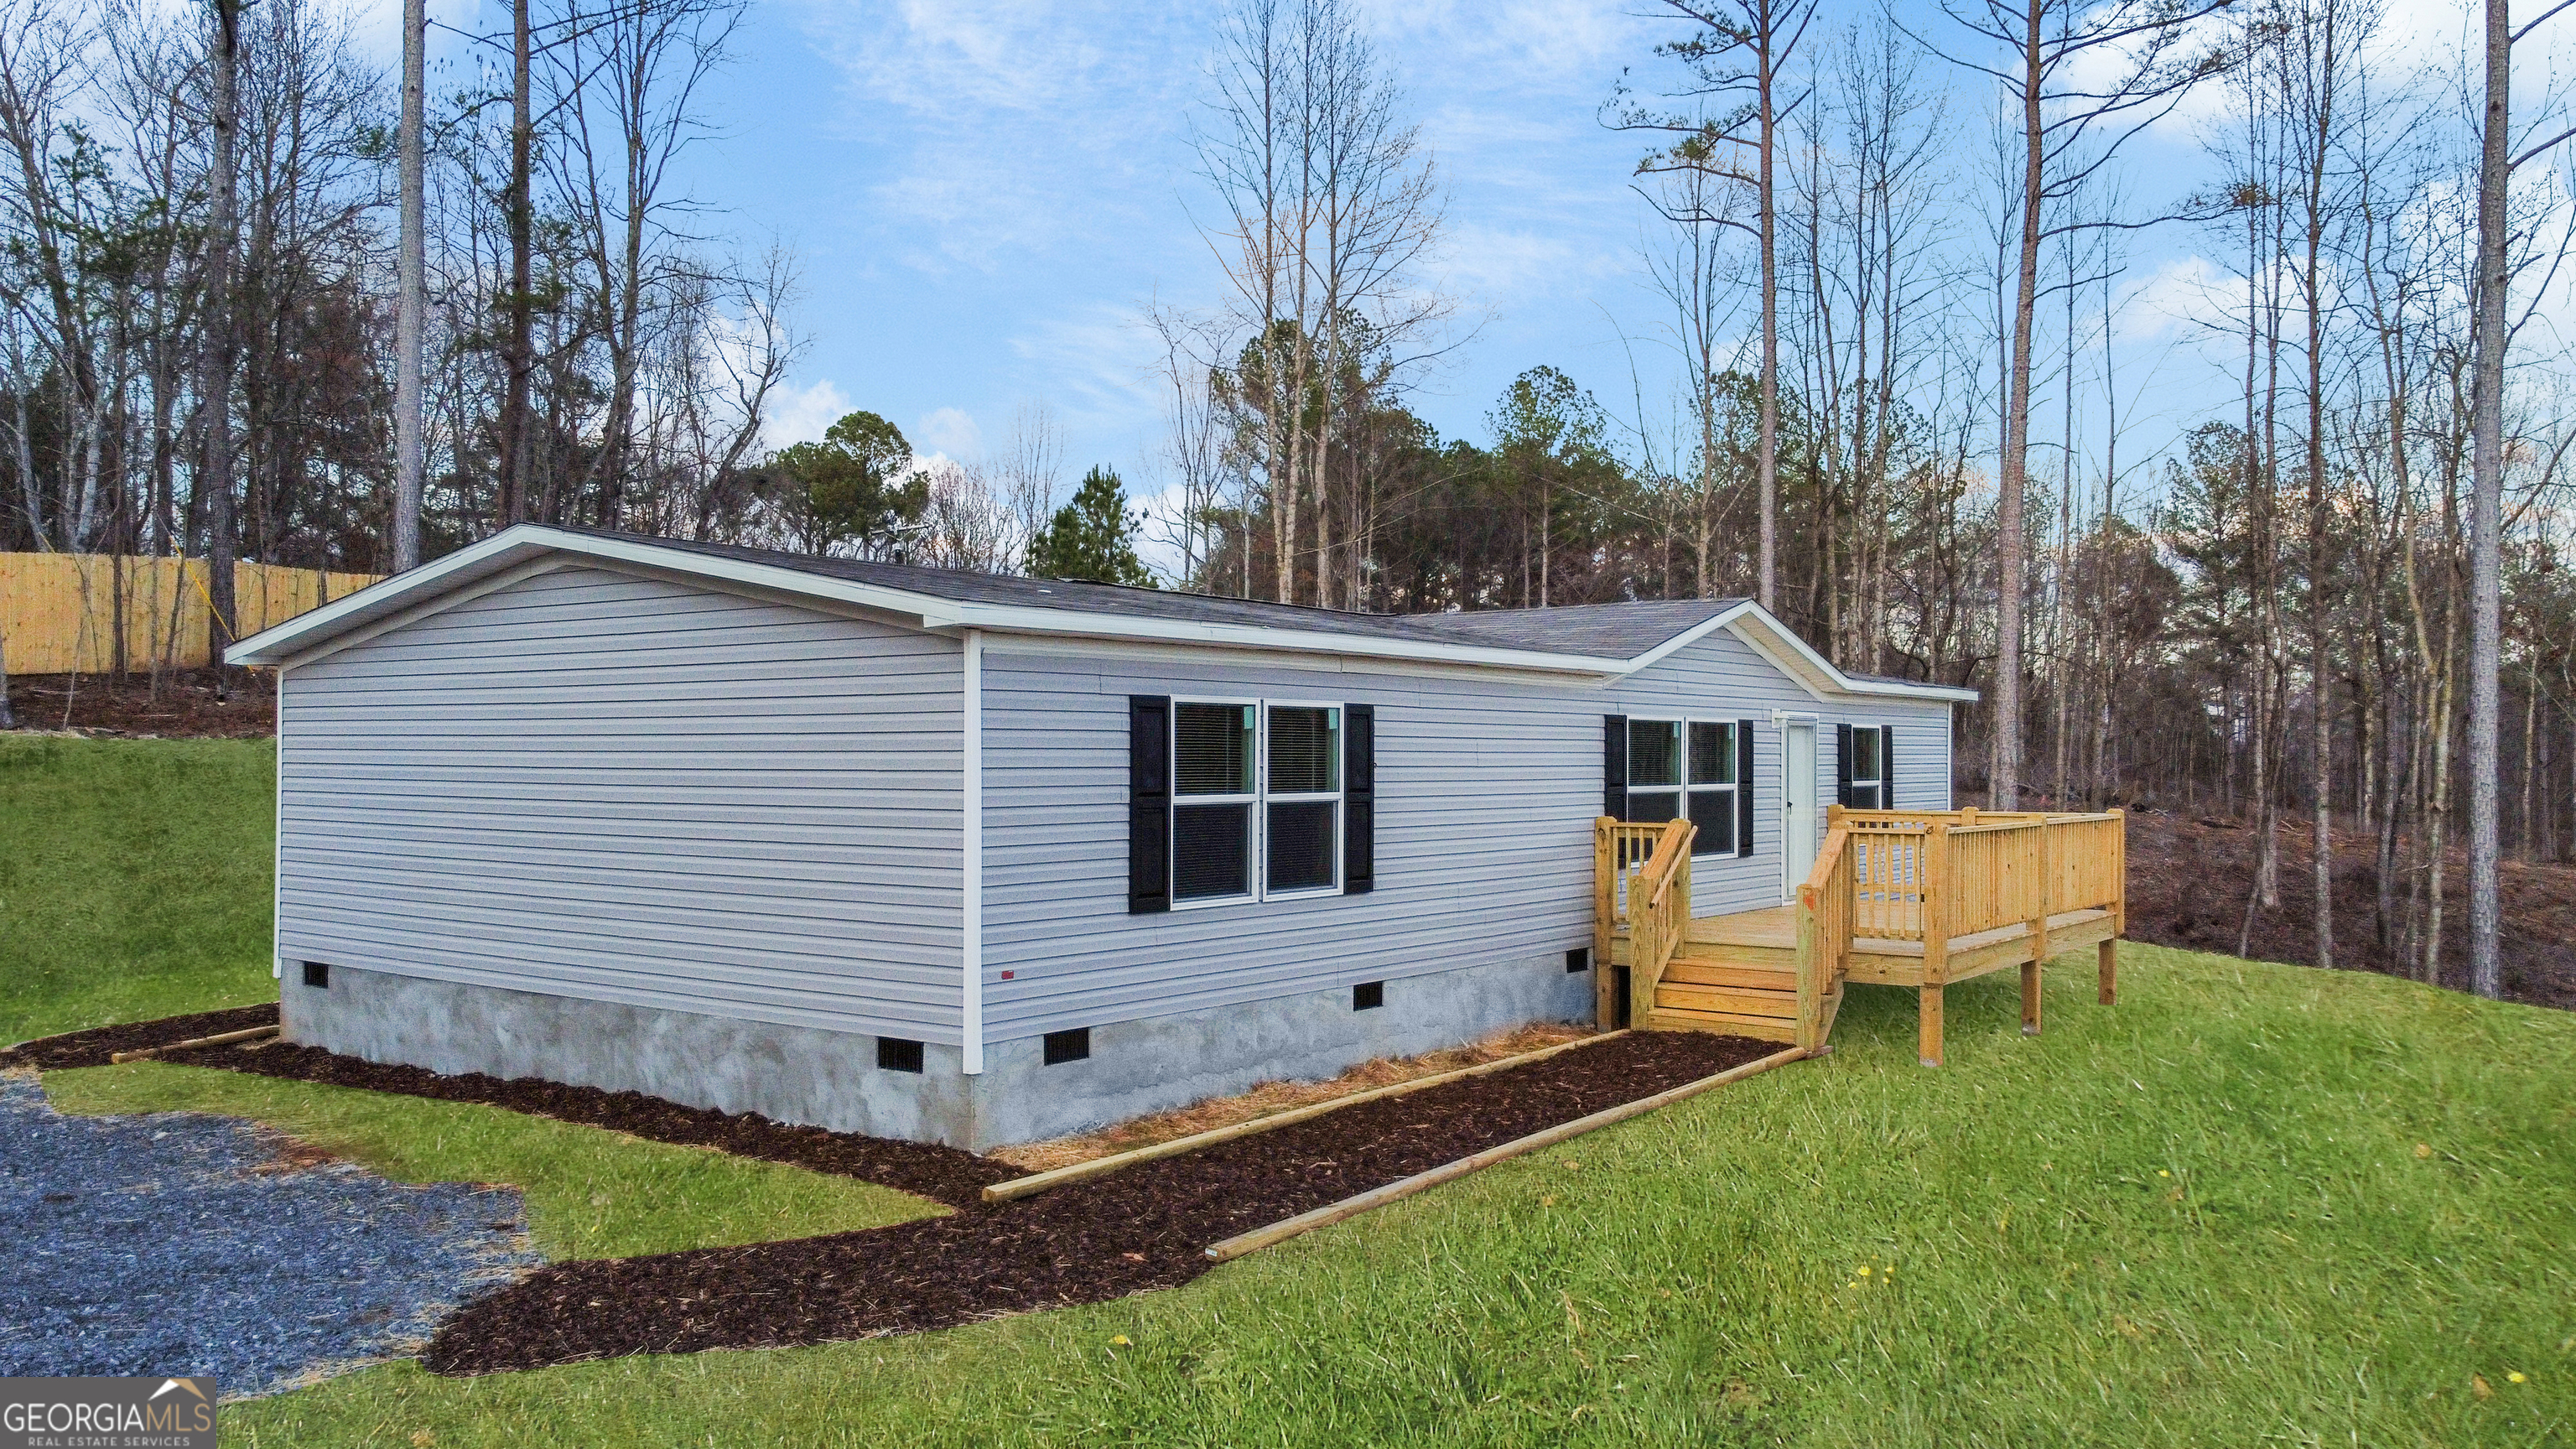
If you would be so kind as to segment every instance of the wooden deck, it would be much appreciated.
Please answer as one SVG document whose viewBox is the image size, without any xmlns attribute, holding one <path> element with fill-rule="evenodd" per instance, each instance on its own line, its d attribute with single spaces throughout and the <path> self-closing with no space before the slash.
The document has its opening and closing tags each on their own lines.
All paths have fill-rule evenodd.
<svg viewBox="0 0 2576 1449">
<path fill-rule="evenodd" d="M 1646 825 L 1603 820 L 1596 832 L 1596 948 L 1613 969 L 1599 973 L 1601 1019 L 1647 1029 L 1724 1031 L 1824 1050 L 1846 984 L 1911 987 L 1920 993 L 1922 1061 L 1937 1066 L 1942 1058 L 1942 993 L 1945 987 L 2013 966 L 2022 970 L 2025 1033 L 2040 1030 L 2041 971 L 2051 957 L 2096 947 L 2100 1001 L 2109 1005 L 2115 996 L 2113 941 L 2123 932 L 2125 901 L 2124 823 L 2118 811 L 2094 815 L 1848 812 L 1836 807 L 1814 872 L 1792 905 L 1711 917 L 1690 916 L 1688 822 Z"/>
<path fill-rule="evenodd" d="M 1679 957 L 1694 954 L 1754 955 L 1794 965 L 1797 942 L 1797 907 L 1784 905 L 1761 910 L 1695 919 L 1688 924 Z M 1946 982 L 1954 985 L 2028 958 L 2028 923 L 2020 922 L 1949 939 Z M 1921 985 L 1926 948 L 1921 939 L 1855 937 L 1845 979 L 1870 984 Z M 2055 913 L 2048 918 L 2046 948 L 2051 956 L 2093 946 L 2111 937 L 2112 912 L 2101 907 Z M 1714 952 L 1693 952 L 1695 947 L 1722 948 Z"/>
</svg>

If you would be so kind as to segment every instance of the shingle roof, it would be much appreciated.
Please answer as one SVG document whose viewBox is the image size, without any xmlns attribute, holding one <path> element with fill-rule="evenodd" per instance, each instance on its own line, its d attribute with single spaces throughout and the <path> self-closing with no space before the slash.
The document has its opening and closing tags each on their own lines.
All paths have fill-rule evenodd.
<svg viewBox="0 0 2576 1449">
<path fill-rule="evenodd" d="M 1852 678 L 1755 605 L 1743 600 L 1667 600 L 1437 614 L 1379 615 L 1075 581 L 1040 580 L 533 524 L 520 525 L 264 630 L 227 648 L 230 663 L 286 666 L 327 653 L 334 641 L 399 617 L 519 569 L 543 569 L 559 558 L 596 559 L 611 567 L 641 566 L 683 576 L 748 583 L 781 594 L 830 600 L 917 620 L 922 629 L 1091 637 L 1361 656 L 1603 677 L 1629 675 L 1711 628 L 1727 627 L 1814 691 L 1974 701 L 1976 691 L 1932 684 Z"/>
<path fill-rule="evenodd" d="M 911 565 L 806 555 L 728 544 L 667 539 L 595 529 L 565 529 L 572 532 L 725 558 L 955 601 L 1204 623 L 1225 624 L 1624 659 L 1639 655 L 1742 602 L 1732 599 L 1648 601 L 1438 614 L 1382 615 L 1087 582 L 1034 579 Z"/>
</svg>

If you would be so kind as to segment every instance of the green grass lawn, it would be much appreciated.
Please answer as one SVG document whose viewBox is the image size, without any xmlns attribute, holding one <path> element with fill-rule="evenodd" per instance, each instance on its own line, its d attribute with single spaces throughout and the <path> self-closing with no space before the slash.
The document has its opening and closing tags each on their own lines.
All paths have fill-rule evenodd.
<svg viewBox="0 0 2576 1449">
<path fill-rule="evenodd" d="M 270 741 L 98 741 L 0 736 L 0 1044 L 111 1023 L 276 1000 L 270 969 L 274 748 Z"/>
<path fill-rule="evenodd" d="M 1831 1058 L 1766 1074 L 1257 1254 L 1176 1291 L 926 1335 L 795 1350 L 631 1359 L 461 1381 L 390 1365 L 224 1411 L 228 1444 L 1074 1444 L 2529 1445 L 2576 1443 L 2576 1016 L 2449 995 L 2405 982 L 2130 946 L 2119 1007 L 2093 1005 L 2088 952 L 2052 980 L 2047 1035 L 2024 1039 L 2008 972 L 1950 992 L 1947 1068 L 1917 1068 L 1910 993 L 1855 987 Z M 53 1074 L 75 1102 L 161 1102 L 195 1073 Z M 452 1107 L 407 1099 L 295 1109 L 371 1114 L 385 1137 Z M 429 1149 L 407 1171 L 466 1171 Z"/>
</svg>

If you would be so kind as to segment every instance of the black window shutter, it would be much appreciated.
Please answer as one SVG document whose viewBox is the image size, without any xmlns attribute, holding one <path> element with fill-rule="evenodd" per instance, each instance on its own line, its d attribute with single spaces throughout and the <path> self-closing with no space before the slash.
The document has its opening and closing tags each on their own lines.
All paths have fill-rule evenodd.
<svg viewBox="0 0 2576 1449">
<path fill-rule="evenodd" d="M 1895 731 L 1893 726 L 1881 726 L 1879 808 L 1890 810 L 1896 809 L 1894 762 L 1895 758 Z"/>
<path fill-rule="evenodd" d="M 1603 814 L 1617 820 L 1627 820 L 1627 716 L 1609 715 L 1605 717 L 1604 749 L 1605 779 Z"/>
<path fill-rule="evenodd" d="M 1130 696 L 1130 810 L 1129 913 L 1167 912 L 1171 907 L 1170 854 L 1172 819 L 1170 748 L 1170 699 L 1163 696 Z"/>
<path fill-rule="evenodd" d="M 1736 854 L 1741 858 L 1754 853 L 1755 809 L 1754 796 L 1754 720 L 1738 720 L 1736 773 L 1738 818 L 1736 836 Z"/>
<path fill-rule="evenodd" d="M 1374 840 L 1374 709 L 1369 704 L 1345 704 L 1343 729 L 1345 802 L 1344 811 L 1344 868 L 1345 894 L 1369 893 L 1373 889 Z"/>
<path fill-rule="evenodd" d="M 1836 762 L 1837 802 L 1846 808 L 1852 808 L 1852 726 L 1847 723 L 1839 723 L 1836 727 Z"/>
</svg>

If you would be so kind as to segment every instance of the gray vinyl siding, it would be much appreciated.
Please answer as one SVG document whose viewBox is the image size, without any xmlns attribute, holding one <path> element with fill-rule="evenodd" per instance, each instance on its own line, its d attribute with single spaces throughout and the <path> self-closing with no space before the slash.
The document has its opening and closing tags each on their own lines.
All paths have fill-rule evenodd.
<svg viewBox="0 0 2576 1449">
<path fill-rule="evenodd" d="M 1822 839 L 1821 811 L 1835 800 L 1837 724 L 1896 727 L 1898 799 L 1902 807 L 1949 809 L 1950 706 L 1936 701 L 1819 700 L 1750 645 L 1722 630 L 1617 684 L 1609 696 L 1622 706 L 1613 712 L 1645 716 L 1754 719 L 1755 850 L 1749 857 L 1700 856 L 1693 861 L 1693 915 L 1705 916 L 1771 907 L 1785 900 L 1780 802 L 1785 732 L 1770 718 L 1773 710 L 1817 716 L 1816 778 L 1812 786 Z"/>
<path fill-rule="evenodd" d="M 583 566 L 539 574 L 286 672 L 281 702 L 279 939 L 281 957 L 434 979 L 784 1024 L 958 1042 L 961 1004 L 962 649 L 953 639 Z"/>
<path fill-rule="evenodd" d="M 1397 671 L 1363 660 L 1280 662 L 1207 651 L 989 641 L 984 662 L 985 1035 L 992 1040 L 1560 953 L 1591 943 L 1592 823 L 1602 807 L 1604 715 L 1645 714 L 1756 720 L 1756 851 L 1750 858 L 1704 857 L 1694 864 L 1694 906 L 1701 915 L 1773 905 L 1781 899 L 1777 708 L 1819 714 L 1819 803 L 1831 800 L 1833 725 L 1840 718 L 1899 727 L 1899 795 L 1909 804 L 1947 804 L 1948 707 L 1939 703 L 1855 707 L 1819 701 L 1734 635 L 1722 631 L 1623 681 L 1604 685 L 1464 669 Z M 1366 895 L 1215 905 L 1140 916 L 1126 912 L 1128 697 L 1136 694 L 1365 703 L 1375 706 L 1377 785 L 1376 888 Z"/>
</svg>

